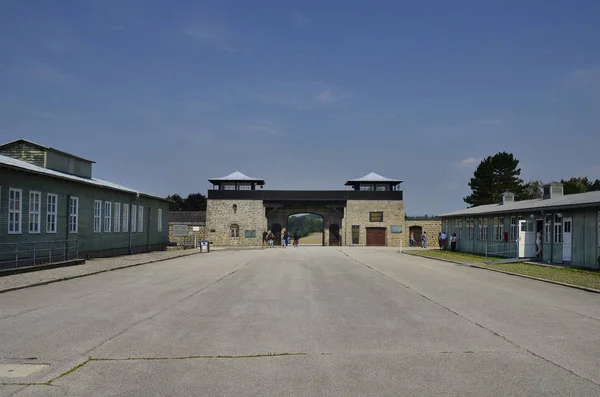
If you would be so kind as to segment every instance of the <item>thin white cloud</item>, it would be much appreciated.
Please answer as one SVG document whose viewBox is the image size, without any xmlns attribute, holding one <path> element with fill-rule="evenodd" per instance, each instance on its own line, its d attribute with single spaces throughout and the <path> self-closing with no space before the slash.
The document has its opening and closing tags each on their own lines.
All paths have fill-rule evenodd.
<svg viewBox="0 0 600 397">
<path fill-rule="evenodd" d="M 303 28 L 307 28 L 311 25 L 312 21 L 310 17 L 306 15 L 294 10 L 290 14 L 292 22 L 298 27 Z"/>
<path fill-rule="evenodd" d="M 193 39 L 201 45 L 229 53 L 240 53 L 245 54 L 249 53 L 249 46 L 241 40 L 236 37 L 233 33 L 223 26 L 206 22 L 202 22 L 192 26 L 188 26 L 182 29 L 181 33 Z"/>
<path fill-rule="evenodd" d="M 469 166 L 471 165 L 480 163 L 482 160 L 481 158 L 469 157 L 460 161 L 460 164 L 463 165 Z"/>
<path fill-rule="evenodd" d="M 47 82 L 63 84 L 67 83 L 71 83 L 75 80 L 72 76 L 57 69 L 45 63 L 39 62 L 29 62 L 21 71 L 29 75 L 38 79 L 43 80 Z"/>
<path fill-rule="evenodd" d="M 329 104 L 338 103 L 343 101 L 352 97 L 351 92 L 341 91 L 334 88 L 327 88 L 320 91 L 315 95 L 314 94 L 314 99 L 318 102 L 324 104 Z"/>
</svg>

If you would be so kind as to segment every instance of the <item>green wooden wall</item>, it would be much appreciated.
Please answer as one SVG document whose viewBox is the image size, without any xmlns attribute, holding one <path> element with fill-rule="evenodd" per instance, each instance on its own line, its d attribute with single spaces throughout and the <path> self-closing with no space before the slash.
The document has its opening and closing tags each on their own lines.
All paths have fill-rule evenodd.
<svg viewBox="0 0 600 397">
<path fill-rule="evenodd" d="M 157 199 L 114 190 L 70 181 L 27 173 L 0 167 L 0 243 L 7 243 L 68 240 L 77 242 L 80 253 L 89 253 L 93 256 L 127 253 L 130 246 L 134 252 L 146 251 L 149 247 L 154 250 L 159 245 L 168 241 L 168 202 Z M 125 203 L 132 205 L 144 206 L 144 225 L 143 232 L 123 232 L 123 221 L 121 215 L 121 232 L 114 232 L 114 202 Z M 8 214 L 9 188 L 22 189 L 22 234 L 8 234 Z M 41 231 L 38 235 L 29 233 L 29 194 L 31 190 L 41 192 Z M 48 193 L 58 194 L 57 233 L 46 233 L 46 202 Z M 79 217 L 77 233 L 69 233 L 68 216 L 69 197 L 79 197 Z M 100 234 L 93 231 L 94 217 L 94 200 L 102 200 L 102 225 Z M 112 232 L 104 232 L 104 201 L 112 202 Z M 162 209 L 162 231 L 158 231 L 158 208 Z"/>
</svg>

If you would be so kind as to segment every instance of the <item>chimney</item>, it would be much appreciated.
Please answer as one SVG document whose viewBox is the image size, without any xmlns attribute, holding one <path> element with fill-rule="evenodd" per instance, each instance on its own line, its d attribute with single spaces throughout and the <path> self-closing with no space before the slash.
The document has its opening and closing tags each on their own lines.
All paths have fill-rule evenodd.
<svg viewBox="0 0 600 397">
<path fill-rule="evenodd" d="M 500 205 L 503 205 L 507 203 L 514 202 L 515 200 L 515 194 L 511 192 L 503 192 L 501 198 Z"/>
<path fill-rule="evenodd" d="M 564 195 L 563 186 L 561 183 L 557 182 L 552 182 L 543 186 L 543 199 L 549 199 L 562 196 Z"/>
</svg>

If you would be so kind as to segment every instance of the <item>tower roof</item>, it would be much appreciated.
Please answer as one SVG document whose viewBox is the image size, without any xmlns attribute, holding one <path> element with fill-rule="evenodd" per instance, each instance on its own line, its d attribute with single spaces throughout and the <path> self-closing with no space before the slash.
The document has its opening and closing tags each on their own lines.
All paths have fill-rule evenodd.
<svg viewBox="0 0 600 397">
<path fill-rule="evenodd" d="M 265 181 L 262 179 L 250 177 L 238 171 L 235 172 L 224 177 L 218 178 L 210 178 L 209 181 L 214 184 L 218 184 L 224 182 L 249 182 L 249 183 L 253 182 L 259 185 L 264 185 Z"/>
<path fill-rule="evenodd" d="M 372 172 L 360 178 L 348 180 L 344 185 L 349 186 L 354 185 L 360 183 L 391 183 L 395 185 L 402 183 L 404 181 L 400 180 L 392 179 L 384 177 L 376 173 Z"/>
</svg>

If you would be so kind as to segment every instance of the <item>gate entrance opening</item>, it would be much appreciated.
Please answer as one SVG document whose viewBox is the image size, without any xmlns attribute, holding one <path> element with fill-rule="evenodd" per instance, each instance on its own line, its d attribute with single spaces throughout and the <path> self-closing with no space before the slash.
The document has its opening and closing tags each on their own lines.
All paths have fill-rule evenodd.
<svg viewBox="0 0 600 397">
<path fill-rule="evenodd" d="M 324 246 L 324 220 L 322 215 L 311 213 L 300 213 L 298 214 L 289 215 L 287 221 L 287 226 L 293 240 L 293 236 L 296 232 L 300 240 L 300 245 L 315 245 Z"/>
</svg>

